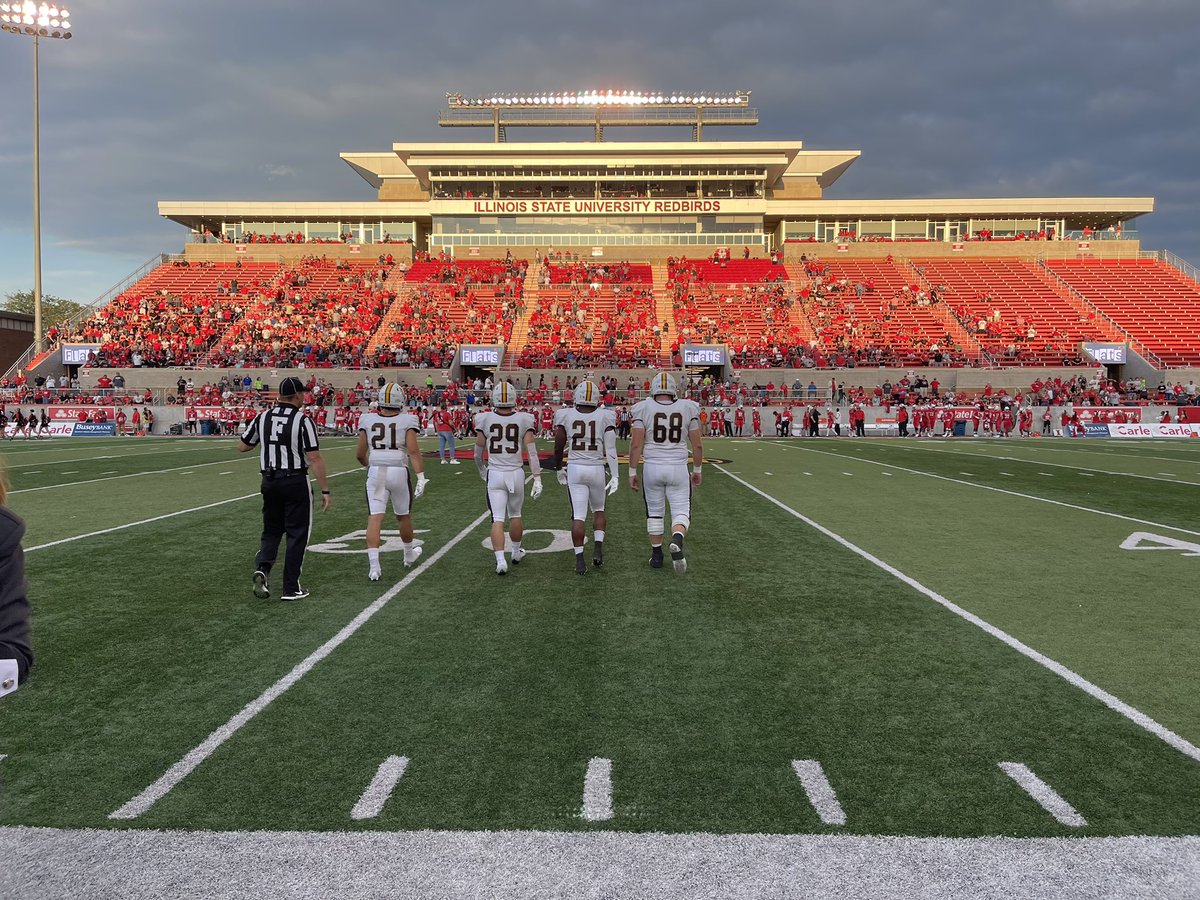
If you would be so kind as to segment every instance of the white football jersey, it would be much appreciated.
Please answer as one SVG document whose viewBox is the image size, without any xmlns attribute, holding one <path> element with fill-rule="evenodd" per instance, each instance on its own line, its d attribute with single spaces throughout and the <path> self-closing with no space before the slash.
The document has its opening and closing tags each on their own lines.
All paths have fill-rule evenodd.
<svg viewBox="0 0 1200 900">
<path fill-rule="evenodd" d="M 567 438 L 568 464 L 602 466 L 606 463 L 605 441 L 607 432 L 615 430 L 615 415 L 613 411 L 604 407 L 598 407 L 586 413 L 570 407 L 563 407 L 555 415 L 555 425 L 565 428 Z"/>
<path fill-rule="evenodd" d="M 644 461 L 651 463 L 663 463 L 686 464 L 689 458 L 689 432 L 694 428 L 699 428 L 699 405 L 690 399 L 677 399 L 668 403 L 662 403 L 651 397 L 640 402 L 633 408 L 633 426 L 645 428 Z"/>
<path fill-rule="evenodd" d="M 533 416 L 523 412 L 514 412 L 509 415 L 503 415 L 495 411 L 481 412 L 475 416 L 475 431 L 484 434 L 489 468 L 500 470 L 514 470 L 522 468 L 522 451 L 527 432 L 536 430 Z"/>
<path fill-rule="evenodd" d="M 409 459 L 406 447 L 408 430 L 415 430 L 420 434 L 420 425 L 417 416 L 401 413 L 390 417 L 373 412 L 362 414 L 357 429 L 366 433 L 369 454 L 367 463 L 371 466 L 409 467 Z"/>
</svg>

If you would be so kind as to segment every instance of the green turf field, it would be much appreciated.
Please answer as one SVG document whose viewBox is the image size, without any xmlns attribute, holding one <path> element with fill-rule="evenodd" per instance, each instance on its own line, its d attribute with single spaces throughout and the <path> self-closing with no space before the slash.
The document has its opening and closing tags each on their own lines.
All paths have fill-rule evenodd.
<svg viewBox="0 0 1200 900">
<path fill-rule="evenodd" d="M 382 583 L 366 580 L 364 478 L 347 439 L 324 442 L 336 506 L 316 519 L 300 604 L 255 600 L 249 586 L 259 524 L 256 462 L 227 439 L 82 440 L 4 444 L 14 510 L 24 517 L 37 661 L 31 682 L 0 705 L 0 825 L 237 831 L 496 830 L 983 836 L 1200 835 L 1200 596 L 1200 446 L 1176 442 L 1080 441 L 714 440 L 694 505 L 687 574 L 648 568 L 642 500 L 625 486 L 610 501 L 606 566 L 577 578 L 563 533 L 569 526 L 566 493 L 549 474 L 542 499 L 525 503 L 530 555 L 508 578 L 496 578 L 486 540 L 484 493 L 473 465 L 429 466 L 430 488 L 413 510 L 426 555 L 410 573 L 387 552 Z M 1080 821 L 1064 824 L 999 767 L 1020 762 L 1074 809 Z M 584 818 L 585 774 L 593 757 L 611 761 L 611 818 Z M 404 756 L 408 766 L 375 815 L 351 817 L 383 762 Z M 816 761 L 845 820 L 832 822 L 792 761 Z M 334 647 L 325 644 L 354 621 L 357 627 Z"/>
</svg>

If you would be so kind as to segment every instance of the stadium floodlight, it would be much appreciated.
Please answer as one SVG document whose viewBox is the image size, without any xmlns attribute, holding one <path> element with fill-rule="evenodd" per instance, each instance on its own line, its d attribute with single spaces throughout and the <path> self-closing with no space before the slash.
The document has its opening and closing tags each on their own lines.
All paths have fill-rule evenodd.
<svg viewBox="0 0 1200 900">
<path fill-rule="evenodd" d="M 34 163 L 33 184 L 34 282 L 34 355 L 41 353 L 43 336 L 42 309 L 40 166 L 39 46 L 41 38 L 69 40 L 72 36 L 69 10 L 50 3 L 36 3 L 32 0 L 0 2 L 0 31 L 15 35 L 31 36 L 33 40 L 33 120 Z"/>
</svg>

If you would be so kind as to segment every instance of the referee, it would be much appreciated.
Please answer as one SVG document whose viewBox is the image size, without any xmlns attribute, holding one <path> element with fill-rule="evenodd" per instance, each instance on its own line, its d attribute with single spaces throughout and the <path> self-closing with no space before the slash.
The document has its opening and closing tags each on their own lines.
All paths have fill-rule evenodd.
<svg viewBox="0 0 1200 900">
<path fill-rule="evenodd" d="M 313 421 L 302 414 L 304 384 L 296 377 L 287 377 L 280 385 L 278 403 L 261 413 L 248 424 L 240 439 L 239 451 L 246 452 L 258 447 L 262 477 L 261 492 L 263 496 L 263 531 L 253 579 L 253 593 L 262 600 L 269 597 L 268 577 L 277 557 L 280 539 L 286 531 L 287 539 L 281 599 L 285 601 L 301 600 L 309 596 L 299 582 L 312 522 L 312 494 L 307 472 L 310 466 L 321 488 L 323 511 L 331 506 L 331 496 L 324 462 L 319 450 L 317 433 Z"/>
</svg>

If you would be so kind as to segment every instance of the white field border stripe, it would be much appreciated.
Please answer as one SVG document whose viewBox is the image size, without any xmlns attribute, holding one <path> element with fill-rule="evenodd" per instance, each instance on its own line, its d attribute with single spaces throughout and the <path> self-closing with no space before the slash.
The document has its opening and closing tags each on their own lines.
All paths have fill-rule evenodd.
<svg viewBox="0 0 1200 900">
<path fill-rule="evenodd" d="M 1078 829 L 1087 825 L 1086 819 L 1081 815 L 1060 795 L 1049 785 L 1040 778 L 1025 764 L 1013 762 L 999 762 L 998 767 L 1015 782 L 1062 825 Z"/>
<path fill-rule="evenodd" d="M 491 515 L 485 511 L 436 552 L 357 615 L 354 619 L 224 724 L 216 730 L 138 795 L 109 815 L 109 819 L 133 819 L 145 813 L 249 722 L 355 633 L 419 576 L 444 556 Z"/>
<path fill-rule="evenodd" d="M 819 761 L 798 759 L 792 761 L 792 767 L 800 781 L 811 804 L 823 823 L 830 825 L 846 825 L 846 815 L 837 798 L 835 791 L 827 778 Z"/>
<path fill-rule="evenodd" d="M 401 756 L 389 756 L 379 767 L 375 775 L 361 797 L 355 804 L 350 814 L 353 820 L 362 820 L 377 817 L 394 790 L 396 785 L 408 767 L 409 758 Z"/>
<path fill-rule="evenodd" d="M 808 447 L 794 447 L 790 445 L 782 445 L 787 449 L 793 449 L 878 466 L 895 469 L 917 475 L 1049 504 L 1117 519 L 1174 531 L 1200 537 L 1200 532 L 1106 511 L 979 483 L 967 481 L 881 461 L 820 450 Z"/>
<path fill-rule="evenodd" d="M 122 453 L 117 456 L 112 456 L 106 458 L 121 459 L 128 459 L 164 455 L 172 455 L 179 452 L 193 452 L 218 449 L 212 445 L 181 448 L 177 450 L 161 449 L 138 453 Z M 37 462 L 11 464 L 6 467 L 11 470 L 30 467 L 34 465 L 55 465 L 97 461 L 107 456 L 103 455 L 70 459 L 54 460 L 41 459 Z M 99 450 L 123 449 L 126 445 L 115 447 L 95 448 Z"/>
<path fill-rule="evenodd" d="M 966 456 L 984 460 L 992 460 L 1013 461 L 1029 465 L 1063 468 L 1083 472 L 1088 472 L 1113 476 L 1143 479 L 1183 485 L 1200 486 L 1200 482 L 1184 481 L 1173 475 L 1164 478 L 1159 476 L 1171 473 L 1160 473 L 1156 476 L 1136 473 L 1120 472 L 1089 467 L 1055 463 L 1044 460 L 1026 459 L 1014 456 L 993 456 L 986 454 L 967 451 L 921 447 L 919 451 L 940 454 Z M 960 474 L 974 474 L 962 472 Z"/>
<path fill-rule="evenodd" d="M 768 501 L 934 601 L 956 615 L 971 623 L 1033 661 L 1041 665 L 1194 760 L 1200 761 L 1200 749 L 1153 719 L 1054 660 L 1035 650 L 1011 635 L 961 607 L 845 538 L 795 510 L 741 478 L 730 473 L 720 464 L 714 464 L 715 468 Z"/>
<path fill-rule="evenodd" d="M 257 460 L 256 456 L 246 457 L 175 467 L 159 470 L 155 470 L 104 477 L 74 482 L 68 482 L 10 491 L 10 495 L 21 494 L 95 483 L 151 475 L 164 474 L 179 471 L 224 464 L 234 464 L 252 459 Z"/>
<path fill-rule="evenodd" d="M 606 821 L 613 818 L 612 792 L 612 764 L 610 759 L 594 757 L 588 763 L 584 781 L 582 816 L 586 821 Z"/>
<path fill-rule="evenodd" d="M 88 533 L 60 539 L 23 549 L 27 553 L 122 530 L 212 508 L 252 498 L 261 496 L 261 491 L 250 494 L 244 495 L 165 514 Z M 360 468 L 331 474 L 327 477 L 333 478 L 363 470 Z"/>
</svg>

